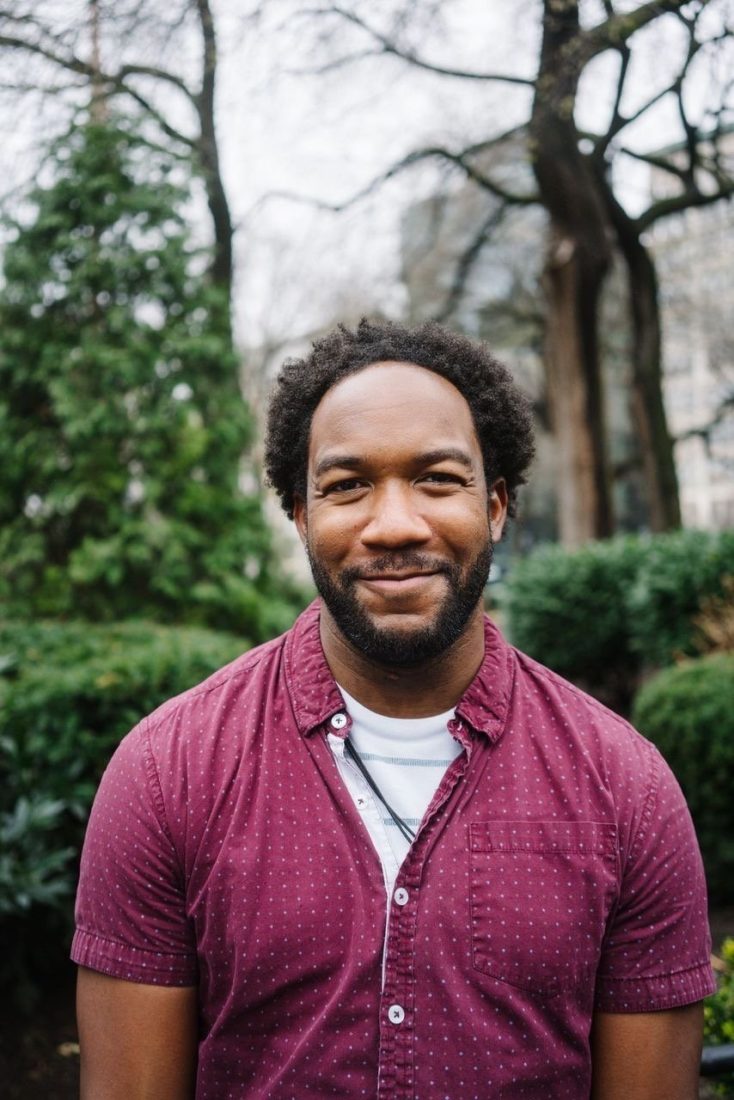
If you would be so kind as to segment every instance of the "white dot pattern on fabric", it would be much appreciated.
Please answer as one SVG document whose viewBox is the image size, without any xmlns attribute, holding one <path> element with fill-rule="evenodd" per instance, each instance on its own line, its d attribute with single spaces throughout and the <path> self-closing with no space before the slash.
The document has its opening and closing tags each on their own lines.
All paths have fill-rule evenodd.
<svg viewBox="0 0 734 1100">
<path fill-rule="evenodd" d="M 712 991 L 702 870 L 689 817 L 677 785 L 656 750 L 618 718 L 506 644 L 487 621 L 485 659 L 449 726 L 463 751 L 447 768 L 401 870 L 398 890 L 387 896 L 379 860 L 355 803 L 342 781 L 328 740 L 344 705 L 321 651 L 316 603 L 286 636 L 244 656 L 197 688 L 164 705 L 124 740 L 105 774 L 92 812 L 83 854 L 72 957 L 84 966 L 130 981 L 197 987 L 201 1017 L 196 1100 L 329 1098 L 395 1100 L 512 1096 L 513 1100 L 587 1100 L 590 1089 L 589 1027 L 593 1011 L 644 1012 L 694 1002 Z M 383 976 L 382 967 L 388 897 L 392 897 Z M 405 1014 L 399 1025 L 389 1014 L 398 1007 Z"/>
</svg>

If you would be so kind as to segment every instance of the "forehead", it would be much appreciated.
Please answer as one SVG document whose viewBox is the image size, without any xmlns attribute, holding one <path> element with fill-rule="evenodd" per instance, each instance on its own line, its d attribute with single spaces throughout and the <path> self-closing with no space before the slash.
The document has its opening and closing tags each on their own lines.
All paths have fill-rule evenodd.
<svg viewBox="0 0 734 1100">
<path fill-rule="evenodd" d="M 364 447 L 419 443 L 423 448 L 440 444 L 462 444 L 475 453 L 479 450 L 472 414 L 466 399 L 451 382 L 432 371 L 412 363 L 388 361 L 372 364 L 342 379 L 325 394 L 316 409 L 312 421 L 309 454 L 311 459 L 324 450 L 333 447 Z"/>
</svg>

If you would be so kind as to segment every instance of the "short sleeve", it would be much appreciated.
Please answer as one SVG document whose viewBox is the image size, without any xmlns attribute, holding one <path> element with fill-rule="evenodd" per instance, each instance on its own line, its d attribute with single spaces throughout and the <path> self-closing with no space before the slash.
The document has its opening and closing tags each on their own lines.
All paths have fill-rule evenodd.
<svg viewBox="0 0 734 1100">
<path fill-rule="evenodd" d="M 183 881 L 173 841 L 167 828 L 159 782 L 144 722 L 123 740 L 105 771 L 92 809 L 83 848 L 75 914 L 76 927 L 71 954 L 76 963 L 112 976 L 135 982 L 179 986 L 197 984 L 195 941 L 186 914 Z"/>
<path fill-rule="evenodd" d="M 711 942 L 708 926 L 704 872 L 693 824 L 680 787 L 658 751 L 650 746 L 650 777 L 641 819 L 623 869 L 621 895 L 605 940 L 597 981 L 595 1008 L 607 1012 L 634 1012 L 657 1011 L 696 1002 L 714 991 L 715 983 L 710 963 Z"/>
</svg>

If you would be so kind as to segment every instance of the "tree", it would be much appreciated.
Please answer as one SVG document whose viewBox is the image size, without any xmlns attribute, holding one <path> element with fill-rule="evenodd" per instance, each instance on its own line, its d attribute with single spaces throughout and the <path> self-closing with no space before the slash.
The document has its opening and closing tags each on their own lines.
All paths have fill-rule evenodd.
<svg viewBox="0 0 734 1100">
<path fill-rule="evenodd" d="M 258 498 L 240 490 L 240 458 L 251 439 L 251 419 L 239 392 L 224 289 L 211 277 L 206 255 L 192 248 L 181 210 L 186 198 L 186 176 L 116 119 L 85 122 L 54 146 L 47 168 L 52 182 L 36 188 L 5 252 L 5 285 L 0 293 L 0 599 L 9 613 L 109 619 L 139 616 L 228 627 L 258 640 L 282 625 L 282 609 L 268 564 L 269 543 Z"/>
<path fill-rule="evenodd" d="M 612 1 L 582 4 L 577 0 L 544 0 L 532 6 L 540 21 L 540 47 L 536 74 L 468 70 L 421 56 L 412 41 L 411 26 L 420 3 L 385 27 L 356 0 L 350 4 L 330 4 L 311 10 L 313 15 L 351 27 L 354 48 L 330 57 L 325 67 L 332 68 L 377 55 L 435 76 L 445 88 L 448 81 L 532 92 L 531 106 L 523 123 L 504 133 L 489 119 L 486 138 L 463 145 L 438 142 L 411 150 L 358 193 L 361 197 L 386 179 L 422 163 L 439 163 L 459 172 L 487 196 L 487 207 L 478 219 L 477 232 L 459 262 L 451 294 L 457 294 L 468 267 L 491 242 L 500 207 L 540 204 L 548 214 L 549 230 L 542 280 L 547 299 L 545 357 L 548 403 L 560 452 L 559 525 L 562 540 L 571 546 L 614 530 L 600 368 L 599 305 L 613 257 L 620 256 L 626 271 L 630 323 L 633 408 L 643 458 L 650 528 L 657 531 L 676 527 L 680 519 L 673 451 L 663 404 L 659 298 L 655 266 L 645 236 L 656 222 L 694 206 L 708 205 L 734 193 L 734 169 L 721 141 L 730 118 L 732 89 L 725 60 L 703 107 L 691 108 L 691 88 L 698 63 L 705 55 L 711 63 L 732 49 L 729 0 L 664 0 L 642 3 L 631 9 Z M 639 65 L 636 52 L 645 29 L 662 26 L 665 19 L 681 57 L 673 78 L 651 89 L 646 81 L 629 77 Z M 666 173 L 673 183 L 670 193 L 636 214 L 627 210 L 618 191 L 620 160 L 633 157 Z M 668 100 L 676 106 L 680 137 L 679 147 L 664 154 L 628 143 L 626 133 Z M 606 120 L 593 130 L 581 125 L 582 82 L 601 56 L 616 58 L 616 70 L 601 97 L 612 104 Z M 493 167 L 492 154 L 521 139 L 537 188 L 509 179 L 499 156 L 500 171 Z"/>
<path fill-rule="evenodd" d="M 165 6 L 152 0 L 86 0 L 87 16 L 48 0 L 16 0 L 10 5 L 0 5 L 0 48 L 7 58 L 22 58 L 24 71 L 30 61 L 36 63 L 31 77 L 4 80 L 13 93 L 30 90 L 58 98 L 61 91 L 69 104 L 88 100 L 90 86 L 108 102 L 117 101 L 135 109 L 170 152 L 188 163 L 203 179 L 215 242 L 209 259 L 213 282 L 223 289 L 228 321 L 233 273 L 233 226 L 229 202 L 222 177 L 215 114 L 218 61 L 218 45 L 215 20 L 209 0 L 182 0 Z M 115 62 L 106 65 L 101 44 L 107 34 L 115 41 Z M 146 60 L 151 43 L 157 43 L 160 62 L 153 65 Z M 192 41 L 198 40 L 199 62 L 190 63 Z"/>
</svg>

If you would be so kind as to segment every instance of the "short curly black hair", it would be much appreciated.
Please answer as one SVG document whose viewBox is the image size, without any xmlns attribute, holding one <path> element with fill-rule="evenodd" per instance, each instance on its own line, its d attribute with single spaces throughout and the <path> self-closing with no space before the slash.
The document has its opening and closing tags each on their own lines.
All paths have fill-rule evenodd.
<svg viewBox="0 0 734 1100">
<path fill-rule="evenodd" d="M 341 325 L 314 344 L 311 353 L 304 358 L 286 360 L 274 385 L 269 405 L 265 446 L 265 473 L 289 518 L 293 518 L 295 497 L 306 497 L 308 454 L 311 422 L 315 411 L 324 394 L 343 378 L 377 362 L 396 361 L 422 366 L 446 378 L 461 392 L 470 407 L 483 455 L 488 486 L 501 476 L 507 483 L 509 516 L 515 515 L 518 487 L 526 481 L 525 474 L 534 454 L 533 425 L 530 402 L 516 384 L 509 371 L 491 355 L 486 346 L 430 321 L 411 327 L 388 321 L 363 320 L 353 332 Z"/>
</svg>

